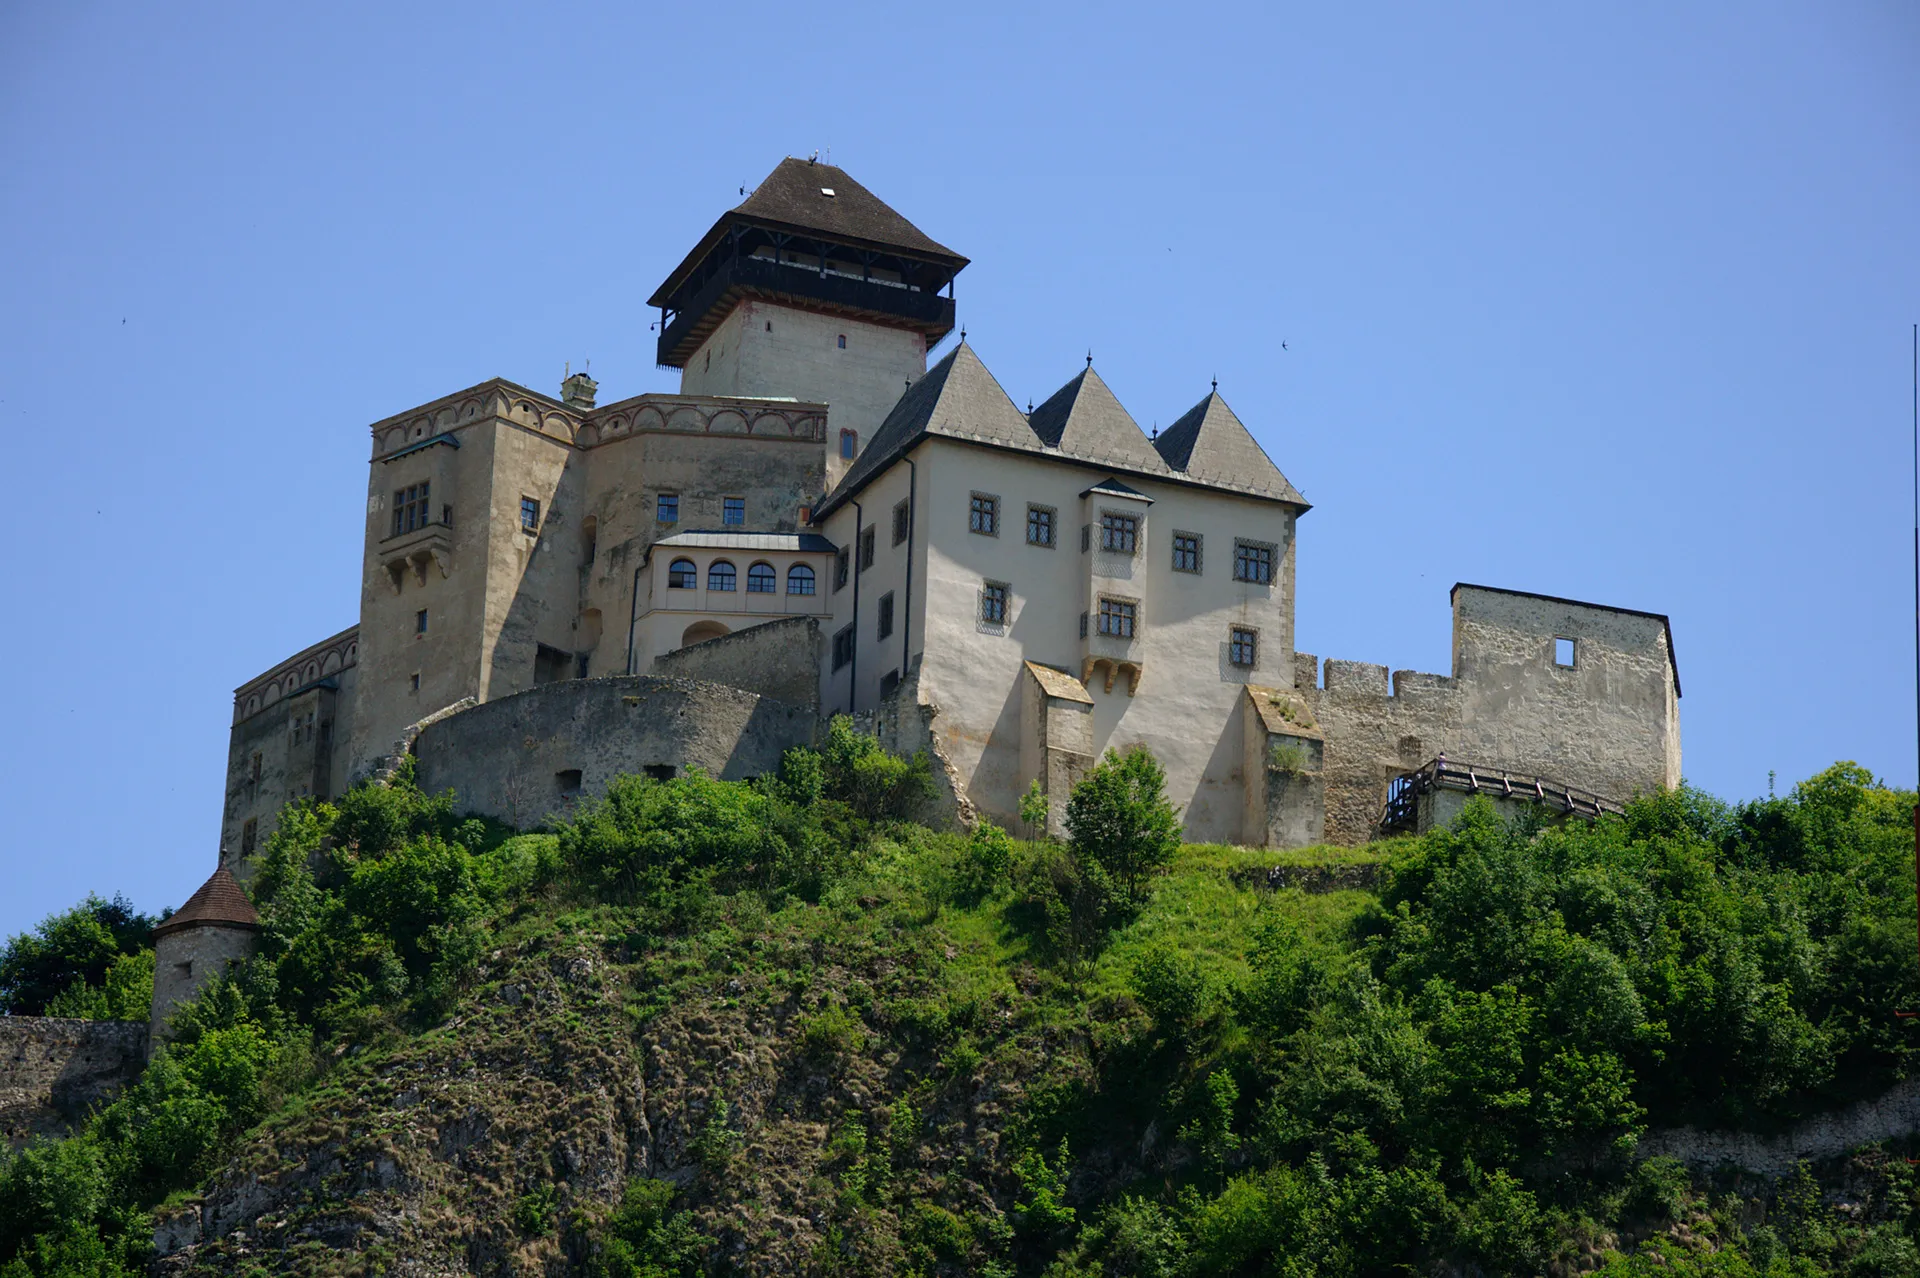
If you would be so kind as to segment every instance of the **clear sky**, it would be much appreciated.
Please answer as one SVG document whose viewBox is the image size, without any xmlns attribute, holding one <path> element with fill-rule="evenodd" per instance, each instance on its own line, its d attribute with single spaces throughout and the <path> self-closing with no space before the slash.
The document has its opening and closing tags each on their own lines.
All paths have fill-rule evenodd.
<svg viewBox="0 0 1920 1278">
<path fill-rule="evenodd" d="M 1142 425 L 1166 424 L 1201 397 L 1211 379 L 1314 507 L 1300 529 L 1298 646 L 1316 654 L 1445 672 L 1457 579 L 1670 613 L 1681 675 L 1686 776 L 1732 799 L 1852 758 L 1903 786 L 1914 782 L 1910 325 L 1920 314 L 1920 5 L 1884 2 L 1793 5 L 681 5 L 539 6 L 8 4 L 0 8 L 0 413 L 11 512 L 0 657 L 0 934 L 95 891 L 175 906 L 214 868 L 233 686 L 356 620 L 369 422 L 497 374 L 555 394 L 566 362 L 590 359 L 604 401 L 678 384 L 653 364 L 646 296 L 714 218 L 785 155 L 823 151 L 934 237 L 973 258 L 956 291 L 970 339 L 1016 401 L 1039 400 L 1076 373 L 1087 353 Z"/>
</svg>

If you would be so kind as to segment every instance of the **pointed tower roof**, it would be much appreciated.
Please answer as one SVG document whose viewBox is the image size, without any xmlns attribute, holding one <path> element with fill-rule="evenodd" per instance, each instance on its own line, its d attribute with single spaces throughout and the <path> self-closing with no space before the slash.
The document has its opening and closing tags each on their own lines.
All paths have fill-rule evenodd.
<svg viewBox="0 0 1920 1278">
<path fill-rule="evenodd" d="M 1090 365 L 1033 411 L 1028 422 L 1042 442 L 1071 456 L 1124 467 L 1151 474 L 1164 473 L 1166 467 L 1152 443 Z"/>
<path fill-rule="evenodd" d="M 824 518 L 925 437 L 933 435 L 1034 452 L 1042 448 L 1024 416 L 968 344 L 964 341 L 906 390 L 843 479 L 815 513 L 815 520 Z"/>
<path fill-rule="evenodd" d="M 1309 505 L 1262 449 L 1217 391 L 1212 392 L 1167 429 L 1160 432 L 1153 445 L 1169 467 L 1195 481 L 1225 486 L 1296 504 L 1305 510 Z"/>
<path fill-rule="evenodd" d="M 174 913 L 154 929 L 155 938 L 193 926 L 229 927 L 251 930 L 259 928 L 259 915 L 235 877 L 223 865 Z"/>
</svg>

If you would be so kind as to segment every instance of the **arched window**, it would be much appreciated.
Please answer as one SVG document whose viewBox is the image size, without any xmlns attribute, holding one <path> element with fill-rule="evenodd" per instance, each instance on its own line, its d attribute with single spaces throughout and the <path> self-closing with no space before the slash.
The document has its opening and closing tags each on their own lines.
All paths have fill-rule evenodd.
<svg viewBox="0 0 1920 1278">
<path fill-rule="evenodd" d="M 736 569 L 729 560 L 716 560 L 710 566 L 708 572 L 708 590 L 734 592 L 736 585 Z"/>
<path fill-rule="evenodd" d="M 795 564 L 789 569 L 787 581 L 787 593 L 791 595 L 813 595 L 815 591 L 815 574 L 812 568 L 805 564 Z"/>
<path fill-rule="evenodd" d="M 843 429 L 840 433 L 839 439 L 840 445 L 840 454 L 843 459 L 852 459 L 857 451 L 857 431 Z"/>
<path fill-rule="evenodd" d="M 693 589 L 698 586 L 698 571 L 692 560 L 682 558 L 674 560 L 670 566 L 669 575 L 669 588 Z"/>
<path fill-rule="evenodd" d="M 747 592 L 752 593 L 777 593 L 777 575 L 774 569 L 766 562 L 756 562 L 750 566 L 747 576 Z"/>
</svg>

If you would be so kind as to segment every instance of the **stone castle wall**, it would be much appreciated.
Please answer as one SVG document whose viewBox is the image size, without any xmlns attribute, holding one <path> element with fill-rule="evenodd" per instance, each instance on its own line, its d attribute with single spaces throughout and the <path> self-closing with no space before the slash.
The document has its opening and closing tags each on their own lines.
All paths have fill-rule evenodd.
<svg viewBox="0 0 1920 1278">
<path fill-rule="evenodd" d="M 813 742 L 817 720 L 814 710 L 721 684 L 648 676 L 623 676 L 551 683 L 464 710 L 427 726 L 413 743 L 419 785 L 430 794 L 453 789 L 458 811 L 493 817 L 522 829 L 536 828 L 548 817 L 567 814 L 582 800 L 599 796 L 616 774 L 649 774 L 667 778 L 695 766 L 721 779 L 743 779 L 775 771 L 786 748 Z"/>
<path fill-rule="evenodd" d="M 111 1099 L 138 1075 L 144 1061 L 149 1027 L 144 1022 L 96 1021 L 55 1018 L 0 1017 L 0 1132 L 14 1149 L 35 1136 L 63 1136 L 94 1107 Z"/>
<path fill-rule="evenodd" d="M 655 677 L 685 679 L 723 684 L 792 705 L 819 709 L 820 626 L 817 617 L 795 617 L 756 625 L 655 657 L 650 672 Z"/>
</svg>

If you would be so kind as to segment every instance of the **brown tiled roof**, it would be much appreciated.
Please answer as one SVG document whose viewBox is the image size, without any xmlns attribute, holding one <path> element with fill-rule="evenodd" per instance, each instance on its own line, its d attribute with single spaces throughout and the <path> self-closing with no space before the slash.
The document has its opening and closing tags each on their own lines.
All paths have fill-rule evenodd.
<svg viewBox="0 0 1920 1278">
<path fill-rule="evenodd" d="M 192 926 L 220 926 L 252 929 L 259 927 L 259 914 L 234 876 L 223 866 L 217 870 L 182 906 L 155 929 L 155 937 Z"/>
</svg>

